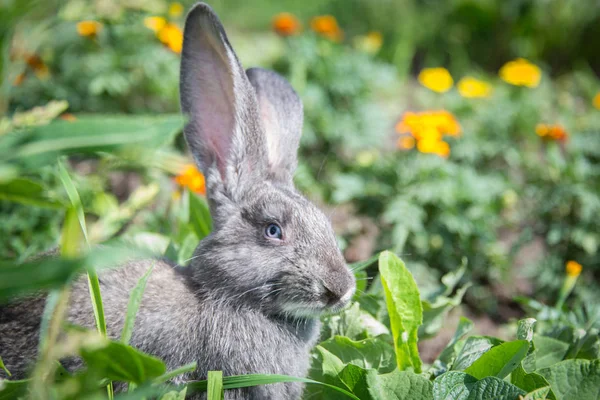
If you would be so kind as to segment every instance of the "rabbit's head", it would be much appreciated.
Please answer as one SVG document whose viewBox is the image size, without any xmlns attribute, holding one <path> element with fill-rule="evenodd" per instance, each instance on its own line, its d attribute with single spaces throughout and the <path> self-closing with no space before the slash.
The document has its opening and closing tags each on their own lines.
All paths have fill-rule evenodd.
<svg viewBox="0 0 600 400">
<path fill-rule="evenodd" d="M 182 55 L 180 92 L 182 110 L 188 119 L 184 132 L 188 144 L 206 179 L 208 199 L 215 231 L 201 242 L 191 267 L 196 280 L 233 301 L 241 300 L 260 305 L 261 309 L 274 314 L 286 313 L 296 316 L 313 316 L 325 311 L 336 311 L 348 303 L 355 289 L 355 281 L 341 254 L 328 218 L 294 189 L 293 176 L 297 163 L 297 150 L 302 130 L 303 110 L 300 99 L 285 79 L 273 72 L 257 68 L 244 71 L 239 62 L 216 15 L 209 6 L 199 3 L 187 14 Z"/>
</svg>

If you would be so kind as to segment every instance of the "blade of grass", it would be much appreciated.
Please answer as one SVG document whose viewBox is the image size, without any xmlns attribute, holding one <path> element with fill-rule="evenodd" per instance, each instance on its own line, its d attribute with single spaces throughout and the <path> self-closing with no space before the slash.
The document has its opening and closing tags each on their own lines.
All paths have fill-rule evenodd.
<svg viewBox="0 0 600 400">
<path fill-rule="evenodd" d="M 231 389 L 248 387 L 267 384 L 294 382 L 299 382 L 311 384 L 318 384 L 339 392 L 354 400 L 361 400 L 357 396 L 339 387 L 310 379 L 276 374 L 250 374 L 246 375 L 230 376 L 223 378 L 223 389 Z M 188 388 L 191 392 L 206 391 L 208 387 L 208 381 L 206 380 L 189 383 Z"/>
<path fill-rule="evenodd" d="M 223 384 L 223 376 L 222 371 L 208 371 L 208 377 L 207 382 L 208 380 L 207 400 L 222 400 L 224 395 Z"/>
<path fill-rule="evenodd" d="M 136 316 L 140 306 L 147 282 L 154 267 L 154 265 L 152 265 L 145 274 L 141 277 L 131 293 L 128 304 L 126 317 L 125 320 L 121 335 L 121 343 L 128 344 L 131 338 L 133 331 Z"/>
<path fill-rule="evenodd" d="M 155 378 L 153 382 L 155 384 L 160 384 L 169 381 L 169 380 L 185 373 L 194 371 L 197 366 L 197 362 L 191 362 L 193 363 L 186 364 L 164 374 L 159 377 Z"/>
<path fill-rule="evenodd" d="M 88 251 L 90 247 L 88 239 L 84 212 L 80 197 L 76 188 L 68 172 L 59 158 L 58 163 L 59 174 L 64 188 L 72 204 L 76 211 L 79 222 L 85 241 Z M 106 325 L 102 299 L 99 281 L 97 273 L 93 268 L 88 270 L 88 284 L 96 325 L 99 333 L 105 337 L 107 336 Z M 109 399 L 114 399 L 112 382 L 108 384 L 107 389 Z"/>
<path fill-rule="evenodd" d="M 11 375 L 10 371 L 8 370 L 3 362 L 2 358 L 0 356 L 0 369 L 4 370 L 6 374 L 10 377 Z"/>
</svg>

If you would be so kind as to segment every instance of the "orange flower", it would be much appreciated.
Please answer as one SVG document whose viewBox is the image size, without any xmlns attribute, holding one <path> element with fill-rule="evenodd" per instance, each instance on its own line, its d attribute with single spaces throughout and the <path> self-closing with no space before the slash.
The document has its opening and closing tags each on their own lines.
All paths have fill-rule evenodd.
<svg viewBox="0 0 600 400">
<path fill-rule="evenodd" d="M 313 31 L 326 38 L 333 41 L 338 42 L 343 39 L 344 34 L 339 26 L 334 16 L 328 15 L 324 15 L 315 17 L 311 21 L 311 27 Z"/>
<path fill-rule="evenodd" d="M 34 54 L 26 54 L 25 57 L 25 61 L 29 67 L 33 70 L 34 73 L 39 79 L 44 80 L 48 79 L 50 75 L 50 72 L 48 67 L 38 55 Z"/>
<path fill-rule="evenodd" d="M 59 118 L 65 121 L 72 122 L 76 121 L 77 119 L 73 114 L 69 113 L 65 113 L 61 115 L 60 116 Z"/>
<path fill-rule="evenodd" d="M 565 141 L 568 139 L 569 135 L 562 125 L 558 124 L 551 125 L 541 124 L 537 124 L 535 130 L 537 135 L 547 140 Z"/>
<path fill-rule="evenodd" d="M 522 58 L 518 58 L 518 59 L 508 62 L 499 71 L 500 78 L 511 85 L 520 86 L 525 86 L 533 89 L 539 85 L 541 78 L 541 71 L 539 67 Z"/>
<path fill-rule="evenodd" d="M 484 98 L 489 97 L 492 91 L 492 87 L 488 83 L 469 76 L 465 76 L 457 83 L 457 88 L 461 96 L 467 98 Z"/>
<path fill-rule="evenodd" d="M 301 28 L 301 23 L 292 13 L 283 12 L 278 14 L 273 18 L 272 25 L 274 31 L 278 34 L 282 36 L 289 36 L 294 35 L 300 32 Z"/>
<path fill-rule="evenodd" d="M 581 273 L 582 269 L 582 265 L 575 261 L 571 260 L 566 263 L 565 269 L 568 276 L 573 277 L 578 277 Z"/>
<path fill-rule="evenodd" d="M 189 164 L 185 166 L 182 172 L 174 178 L 176 183 L 183 187 L 186 187 L 193 192 L 203 195 L 206 195 L 205 179 L 203 174 L 198 170 L 194 164 Z"/>
<path fill-rule="evenodd" d="M 99 32 L 102 28 L 102 24 L 99 22 L 91 20 L 86 21 L 82 21 L 77 23 L 76 28 L 79 35 L 83 37 L 95 37 Z"/>
<path fill-rule="evenodd" d="M 593 104 L 595 108 L 600 110 L 600 92 L 598 93 L 597 93 L 593 99 Z"/>
<path fill-rule="evenodd" d="M 20 86 L 23 82 L 24 81 L 26 76 L 25 73 L 19 73 L 14 80 L 13 83 L 14 86 Z"/>
<path fill-rule="evenodd" d="M 183 39 L 183 33 L 180 28 L 176 25 L 172 23 L 166 23 L 157 33 L 159 40 L 176 53 L 181 53 L 182 49 Z"/>
<path fill-rule="evenodd" d="M 449 144 L 443 141 L 443 136 L 459 136 L 462 129 L 452 114 L 444 110 L 439 111 L 429 111 L 417 113 L 411 112 L 405 113 L 402 119 L 396 126 L 397 133 L 408 133 L 412 136 L 399 138 L 397 145 L 401 148 L 409 148 L 414 147 L 415 141 L 418 151 L 425 153 L 432 153 L 444 157 L 448 157 L 450 150 Z M 412 139 L 412 146 L 410 146 L 409 138 Z"/>
<path fill-rule="evenodd" d="M 444 68 L 425 68 L 419 73 L 418 78 L 419 81 L 422 85 L 431 90 L 440 93 L 444 93 L 451 89 L 453 85 L 453 79 L 448 70 Z"/>
<path fill-rule="evenodd" d="M 407 150 L 411 149 L 415 147 L 415 138 L 411 136 L 402 136 L 397 140 L 397 144 L 398 148 Z"/>
</svg>

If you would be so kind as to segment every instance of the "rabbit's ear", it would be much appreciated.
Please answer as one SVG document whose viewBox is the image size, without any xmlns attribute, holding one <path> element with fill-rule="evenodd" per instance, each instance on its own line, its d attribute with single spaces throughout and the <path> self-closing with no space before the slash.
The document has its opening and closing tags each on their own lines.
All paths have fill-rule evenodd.
<svg viewBox="0 0 600 400">
<path fill-rule="evenodd" d="M 261 120 L 265 133 L 268 163 L 267 172 L 270 179 L 283 183 L 292 183 L 293 175 L 297 165 L 297 152 L 302 131 L 303 117 L 303 107 L 300 99 L 290 84 L 281 76 L 274 72 L 258 68 L 251 68 L 246 71 L 248 77 L 255 90 Z"/>
<path fill-rule="evenodd" d="M 223 195 L 236 202 L 245 188 L 263 179 L 266 173 L 266 144 L 259 118 L 255 92 L 237 58 L 228 40 L 222 25 L 216 15 L 209 6 L 199 2 L 188 14 L 185 26 L 181 65 L 180 95 L 182 111 L 188 117 L 188 122 L 184 130 L 186 139 L 196 160 L 206 177 L 209 200 L 218 201 L 216 196 Z"/>
</svg>

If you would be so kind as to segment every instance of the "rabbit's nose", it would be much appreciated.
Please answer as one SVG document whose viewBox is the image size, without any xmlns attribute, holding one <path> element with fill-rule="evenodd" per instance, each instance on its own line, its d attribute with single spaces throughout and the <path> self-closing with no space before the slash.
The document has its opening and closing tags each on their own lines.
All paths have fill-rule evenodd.
<svg viewBox="0 0 600 400">
<path fill-rule="evenodd" d="M 322 295 L 323 300 L 328 307 L 339 306 L 345 306 L 350 300 L 354 293 L 355 288 L 354 284 L 349 287 L 346 285 L 337 285 L 325 286 L 324 284 L 324 291 Z"/>
</svg>

